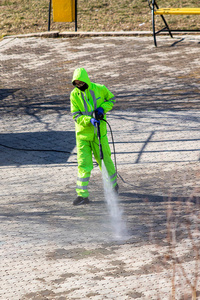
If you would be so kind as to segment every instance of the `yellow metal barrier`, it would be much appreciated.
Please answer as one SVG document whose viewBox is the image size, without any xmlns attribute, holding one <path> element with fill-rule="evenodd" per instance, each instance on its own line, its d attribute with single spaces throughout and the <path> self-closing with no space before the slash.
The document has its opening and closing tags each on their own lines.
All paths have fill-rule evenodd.
<svg viewBox="0 0 200 300">
<path fill-rule="evenodd" d="M 75 1 L 73 0 L 52 0 L 53 10 L 53 21 L 56 22 L 71 22 L 75 21 Z"/>
<path fill-rule="evenodd" d="M 158 4 L 155 2 L 158 0 L 147 0 L 150 8 L 152 12 L 152 25 L 153 29 L 154 45 L 157 46 L 156 35 L 160 33 L 160 32 L 167 31 L 172 38 L 173 38 L 172 32 L 179 32 L 183 31 L 192 32 L 198 32 L 200 31 L 199 29 L 195 30 L 171 30 L 168 25 L 166 20 L 164 17 L 164 15 L 200 15 L 200 8 L 186 8 L 188 7 L 180 8 L 159 8 Z M 165 27 L 157 31 L 155 29 L 155 15 L 160 15 L 164 23 Z"/>
<path fill-rule="evenodd" d="M 156 10 L 155 9 L 154 14 L 157 15 L 169 14 L 174 15 L 192 15 L 192 14 L 196 15 L 200 14 L 200 8 L 160 8 Z"/>
</svg>

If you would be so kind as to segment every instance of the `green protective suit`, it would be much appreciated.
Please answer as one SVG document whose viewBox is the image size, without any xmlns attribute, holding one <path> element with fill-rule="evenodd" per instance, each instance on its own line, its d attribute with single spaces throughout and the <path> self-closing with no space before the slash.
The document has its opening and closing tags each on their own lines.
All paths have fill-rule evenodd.
<svg viewBox="0 0 200 300">
<path fill-rule="evenodd" d="M 75 86 L 70 96 L 71 106 L 71 112 L 75 121 L 76 140 L 77 148 L 78 172 L 76 191 L 78 196 L 85 197 L 89 197 L 88 187 L 90 175 L 93 168 L 92 152 L 101 170 L 101 163 L 99 149 L 99 143 L 96 128 L 92 125 L 90 121 L 96 108 L 102 107 L 104 110 L 104 119 L 106 119 L 106 113 L 111 110 L 115 102 L 115 97 L 105 86 L 91 82 L 85 69 L 83 68 L 79 68 L 74 71 L 72 82 L 73 83 L 75 79 L 87 83 L 88 88 L 83 92 Z M 113 162 L 111 158 L 111 153 L 107 137 L 107 128 L 106 123 L 101 119 L 100 124 L 101 141 L 103 153 L 103 160 L 113 185 L 113 188 L 117 183 L 117 176 Z"/>
</svg>

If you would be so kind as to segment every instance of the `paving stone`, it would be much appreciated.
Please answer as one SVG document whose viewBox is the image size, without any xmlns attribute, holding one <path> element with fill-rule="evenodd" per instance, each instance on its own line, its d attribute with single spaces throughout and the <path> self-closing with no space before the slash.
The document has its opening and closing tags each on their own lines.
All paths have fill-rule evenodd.
<svg viewBox="0 0 200 300">
<path fill-rule="evenodd" d="M 200 240 L 199 215 L 200 172 L 199 167 L 200 135 L 199 130 L 199 36 L 188 36 L 177 37 L 172 40 L 167 37 L 159 37 L 159 47 L 155 50 L 151 37 L 96 37 L 48 39 L 32 37 L 11 38 L 0 41 L 1 81 L 0 86 L 1 114 L 0 125 L 1 129 L 0 138 L 0 200 L 1 238 L 0 246 L 1 266 L 0 300 L 53 299 L 124 299 L 171 299 L 173 279 L 176 287 L 176 299 L 191 298 L 192 292 L 186 277 L 194 283 L 200 272 L 194 269 Z M 77 169 L 74 123 L 70 114 L 70 106 L 69 95 L 72 88 L 71 81 L 73 70 L 81 65 L 86 68 L 92 80 L 106 85 L 116 96 L 117 102 L 115 108 L 108 115 L 108 121 L 111 125 L 115 141 L 120 191 L 118 199 L 122 215 L 123 235 L 120 239 L 116 236 L 104 198 L 101 173 L 95 163 L 89 184 L 91 204 L 83 207 L 73 207 L 72 202 L 75 197 Z M 200 293 L 199 281 L 196 287 L 198 299 Z M 113 145 L 108 133 L 111 150 Z M 173 266 L 176 272 L 173 277 Z"/>
</svg>

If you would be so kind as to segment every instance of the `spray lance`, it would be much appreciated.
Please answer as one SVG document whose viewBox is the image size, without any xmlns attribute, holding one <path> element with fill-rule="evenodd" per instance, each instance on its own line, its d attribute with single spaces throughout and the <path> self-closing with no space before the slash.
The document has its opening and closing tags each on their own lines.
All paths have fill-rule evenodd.
<svg viewBox="0 0 200 300">
<path fill-rule="evenodd" d="M 98 123 L 97 124 L 97 134 L 99 142 L 100 158 L 102 161 L 103 159 L 103 154 L 101 142 L 100 126 L 100 122 Z M 96 111 L 95 109 L 94 114 L 94 118 L 99 121 L 104 119 L 102 118 L 104 117 L 103 113 L 100 115 L 97 109 Z"/>
<path fill-rule="evenodd" d="M 112 130 L 110 124 L 104 118 L 103 108 L 99 113 L 99 108 L 93 112 L 93 117 L 98 121 L 102 120 L 102 121 L 106 122 L 109 127 L 110 132 L 112 140 L 113 149 L 114 157 L 115 167 L 117 175 L 123 182 L 128 184 L 131 185 L 133 184 L 131 184 L 126 182 L 120 174 L 118 173 L 117 168 L 116 155 L 114 139 Z M 96 127 L 97 129 L 97 134 L 99 142 L 100 158 L 102 161 L 103 159 L 103 154 L 101 142 L 100 126 L 100 122 L 98 122 Z"/>
</svg>

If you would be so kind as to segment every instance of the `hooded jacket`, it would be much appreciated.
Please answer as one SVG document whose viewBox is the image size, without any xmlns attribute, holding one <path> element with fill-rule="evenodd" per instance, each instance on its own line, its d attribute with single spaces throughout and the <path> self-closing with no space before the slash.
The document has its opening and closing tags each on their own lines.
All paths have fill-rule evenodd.
<svg viewBox="0 0 200 300">
<path fill-rule="evenodd" d="M 111 110 L 115 102 L 115 98 L 113 94 L 103 85 L 98 84 L 91 82 L 85 69 L 83 68 L 79 68 L 74 71 L 72 83 L 76 80 L 82 81 L 88 84 L 88 88 L 84 92 L 76 87 L 72 90 L 70 97 L 71 105 L 71 112 L 75 121 L 76 137 L 80 139 L 92 141 L 96 132 L 96 128 L 92 125 L 90 121 L 93 116 L 93 112 L 99 107 L 102 107 L 104 110 L 104 119 L 106 119 L 106 113 Z M 105 136 L 107 132 L 106 126 L 106 122 L 102 120 L 100 122 L 100 127 L 101 137 Z"/>
</svg>

